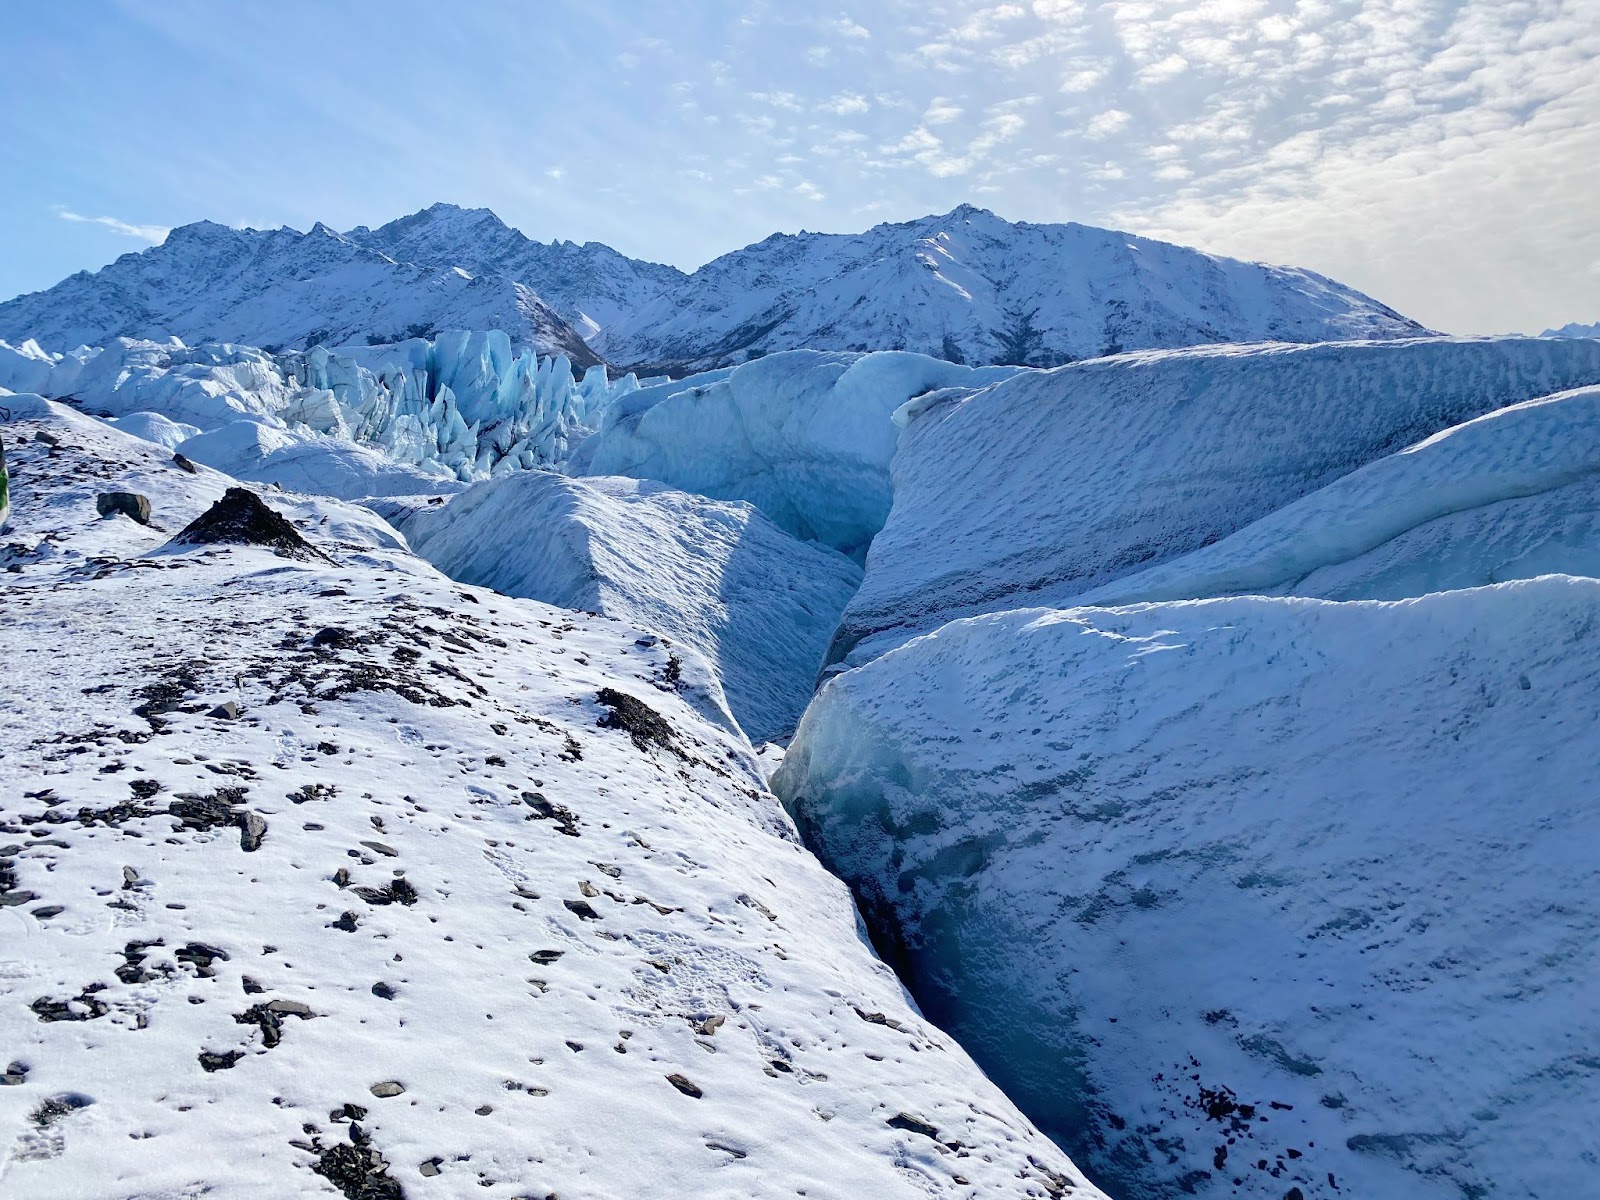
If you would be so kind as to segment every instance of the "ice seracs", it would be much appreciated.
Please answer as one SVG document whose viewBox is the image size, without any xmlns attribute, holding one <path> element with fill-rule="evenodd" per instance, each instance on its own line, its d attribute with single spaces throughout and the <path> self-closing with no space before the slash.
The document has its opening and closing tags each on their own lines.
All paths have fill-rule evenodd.
<svg viewBox="0 0 1600 1200">
<path fill-rule="evenodd" d="M 1109 609 L 1021 610 L 951 622 L 827 683 L 809 710 L 774 782 L 825 861 L 847 878 L 927 1013 L 954 1031 L 996 1080 L 1112 1194 L 1154 1198 L 1537 1197 L 1583 1192 L 1593 1171 L 1586 1149 L 1600 1112 L 1591 1047 L 1600 1031 L 1590 992 L 1600 966 L 1600 873 L 1590 849 L 1600 837 L 1600 770 L 1587 746 L 1600 718 L 1600 581 L 1550 576 L 1392 603 L 1250 597 Z"/>
<path fill-rule="evenodd" d="M 807 703 L 838 617 L 861 579 L 853 561 L 826 547 L 790 537 L 749 504 L 708 499 L 652 482 L 623 478 L 571 478 L 548 471 L 526 471 L 478 485 L 442 506 L 423 505 L 398 521 L 414 550 L 452 578 L 567 608 L 601 613 L 668 637 L 708 659 L 744 732 L 756 743 L 791 734 Z"/>
<path fill-rule="evenodd" d="M 631 376 L 612 381 L 603 368 L 591 367 L 576 379 L 570 361 L 518 350 L 505 331 L 458 331 L 387 345 L 270 353 L 247 346 L 118 340 L 103 349 L 84 347 L 65 354 L 46 353 L 29 341 L 16 348 L 0 342 L 0 386 L 69 398 L 89 411 L 137 423 L 169 441 L 171 432 L 161 420 L 189 425 L 206 434 L 189 455 L 239 476 L 350 496 L 435 490 L 494 474 L 562 461 L 604 408 L 637 385 Z M 328 488 L 317 487 L 317 459 L 327 456 Z"/>
</svg>

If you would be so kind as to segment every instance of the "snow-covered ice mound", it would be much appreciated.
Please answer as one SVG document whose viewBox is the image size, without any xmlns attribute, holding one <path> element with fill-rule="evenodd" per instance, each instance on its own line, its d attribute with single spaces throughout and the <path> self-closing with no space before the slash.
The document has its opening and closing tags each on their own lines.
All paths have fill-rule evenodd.
<svg viewBox="0 0 1600 1200">
<path fill-rule="evenodd" d="M 1592 751 L 1600 713 L 1600 582 L 1556 576 L 1393 603 L 1241 598 L 1113 609 L 1025 610 L 954 622 L 830 681 L 809 710 L 774 782 L 827 862 L 856 886 L 870 920 L 896 938 L 912 991 L 1011 1095 L 1114 1194 L 1138 1198 L 1529 1197 L 1587 1195 L 1597 1167 L 1600 934 L 1600 764 Z"/>
<path fill-rule="evenodd" d="M 441 507 L 425 507 L 401 523 L 413 549 L 452 578 L 560 606 L 601 613 L 662 634 L 702 653 L 713 663 L 735 717 L 754 742 L 792 733 L 808 701 L 833 630 L 862 573 L 852 560 L 824 546 L 791 538 L 749 504 L 707 499 L 652 482 L 604 477 L 578 479 L 534 470 L 480 484 Z"/>
<path fill-rule="evenodd" d="M 627 626 L 455 584 L 409 553 L 378 518 L 343 503 L 262 493 L 328 561 L 284 559 L 261 547 L 166 544 L 234 481 L 203 468 L 191 476 L 159 448 L 43 400 L 5 397 L 15 490 L 0 631 L 9 702 L 0 706 L 0 1188 L 7 1200 L 282 1200 L 293 1195 L 422 1200 L 464 1197 L 1100 1197 L 946 1036 L 925 1022 L 860 939 L 847 892 L 800 845 L 740 736 L 704 719 L 673 687 L 670 655 Z M 147 495 L 157 528 L 95 513 L 95 492 L 116 486 Z"/>
<path fill-rule="evenodd" d="M 280 424 L 256 419 L 241 419 L 182 441 L 176 448 L 193 461 L 206 464 L 242 480 L 280 485 L 286 489 L 348 499 L 378 496 L 432 494 L 447 495 L 466 489 L 466 483 L 397 462 L 378 450 L 341 438 L 285 428 Z M 127 428 L 131 418 L 119 423 L 119 428 Z"/>
<path fill-rule="evenodd" d="M 1452 428 L 1358 470 L 1217 542 L 1177 559 L 1096 588 L 1075 601 L 1098 605 L 1241 594 L 1287 594 L 1335 599 L 1394 599 L 1554 573 L 1600 577 L 1600 388 L 1584 388 L 1508 407 Z"/>
<path fill-rule="evenodd" d="M 892 497 L 889 470 L 898 435 L 890 415 L 906 401 L 936 389 L 982 387 L 1018 373 L 1014 367 L 971 368 L 911 353 L 850 354 L 801 350 L 774 354 L 740 366 L 655 385 L 620 397 L 604 411 L 595 434 L 575 449 L 569 469 L 574 473 L 654 479 L 704 496 L 753 502 L 782 529 L 799 538 L 819 541 L 859 557 L 887 518 Z"/>
<path fill-rule="evenodd" d="M 1600 342 L 1505 339 L 1224 347 L 1128 355 L 1041 372 L 1030 371 L 971 396 L 917 400 L 899 415 L 906 425 L 893 466 L 894 506 L 872 549 L 863 586 L 848 609 L 830 657 L 858 661 L 951 619 L 1026 605 L 1067 603 L 1093 588 L 1198 549 L 1372 461 L 1496 408 L 1600 381 Z"/>
</svg>

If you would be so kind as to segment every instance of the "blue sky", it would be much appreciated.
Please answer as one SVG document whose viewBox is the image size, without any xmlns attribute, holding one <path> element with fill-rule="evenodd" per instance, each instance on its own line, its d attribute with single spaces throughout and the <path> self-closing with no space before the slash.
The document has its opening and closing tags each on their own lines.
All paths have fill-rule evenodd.
<svg viewBox="0 0 1600 1200">
<path fill-rule="evenodd" d="M 1494 332 L 1600 319 L 1600 0 L 1014 0 L 1006 3 L 891 0 L 837 4 L 766 0 L 384 0 L 227 0 L 9 0 L 0 62 L 0 297 L 38 288 L 159 240 L 169 226 L 203 218 L 251 226 L 375 224 L 439 200 L 489 207 L 533 237 L 605 241 L 627 253 L 689 267 L 778 230 L 851 230 L 975 202 L 1011 219 L 1108 224 L 1229 254 L 1313 267 L 1451 332 Z"/>
</svg>

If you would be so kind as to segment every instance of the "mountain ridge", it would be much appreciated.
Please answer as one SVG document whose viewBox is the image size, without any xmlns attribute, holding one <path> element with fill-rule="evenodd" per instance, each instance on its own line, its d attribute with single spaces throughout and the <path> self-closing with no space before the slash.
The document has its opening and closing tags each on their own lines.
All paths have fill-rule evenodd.
<svg viewBox="0 0 1600 1200">
<path fill-rule="evenodd" d="M 1227 342 L 1388 339 L 1432 332 L 1372 298 L 1310 270 L 1235 260 L 1122 232 L 1075 223 L 1010 222 L 975 204 L 849 234 L 778 233 L 712 260 L 692 273 L 623 255 L 602 242 L 536 242 L 485 209 L 440 203 L 376 227 L 240 230 L 205 220 L 175 228 L 163 244 L 0 304 L 0 340 L 36 340 L 59 351 L 123 336 L 230 342 L 280 348 L 395 341 L 448 328 L 505 330 L 515 343 L 586 366 L 603 360 L 622 369 L 679 375 L 731 365 L 780 350 L 908 350 L 966 364 L 1054 365 L 1117 352 Z"/>
</svg>

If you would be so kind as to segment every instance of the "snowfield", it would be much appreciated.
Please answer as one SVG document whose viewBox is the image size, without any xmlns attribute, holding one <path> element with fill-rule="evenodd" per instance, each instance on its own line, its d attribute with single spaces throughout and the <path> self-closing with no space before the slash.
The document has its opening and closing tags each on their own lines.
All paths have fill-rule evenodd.
<svg viewBox="0 0 1600 1200">
<path fill-rule="evenodd" d="M 479 485 L 442 506 L 423 505 L 398 523 L 414 550 L 451 578 L 562 607 L 599 613 L 666 635 L 709 658 L 741 728 L 756 743 L 792 734 L 807 703 L 839 615 L 861 581 L 860 567 L 840 553 L 789 537 L 749 504 L 712 500 L 654 483 L 622 478 L 575 479 L 545 471 L 522 472 Z"/>
<path fill-rule="evenodd" d="M 1391 603 L 1245 598 L 1104 609 L 1024 610 L 952 622 L 828 683 L 808 712 L 773 782 L 827 862 L 852 883 L 923 1005 L 1111 1194 L 1130 1197 L 1529 1198 L 1587 1194 L 1597 1167 L 1600 940 L 1600 768 L 1591 749 L 1600 717 L 1600 581 L 1554 576 Z"/>
<path fill-rule="evenodd" d="M 863 584 L 844 616 L 829 658 L 856 664 L 951 619 L 1021 607 L 1075 603 L 1084 593 L 1204 547 L 1359 468 L 1452 426 L 1511 404 L 1600 381 L 1600 342 L 1505 338 L 1291 346 L 1220 347 L 1126 355 L 1045 372 L 1029 371 L 973 395 L 931 395 L 911 402 L 896 416 L 904 428 L 892 465 L 894 507 L 872 547 Z M 1448 499 L 1431 497 L 1411 501 L 1411 516 Z"/>
<path fill-rule="evenodd" d="M 262 492 L 289 520 L 281 551 L 217 541 L 216 515 L 197 521 L 234 481 L 55 403 L 5 396 L 15 506 L 0 552 L 7 568 L 0 654 L 14 668 L 0 735 L 0 1190 L 9 1200 L 525 1196 L 1100 1197 L 951 1041 L 917 1014 L 894 975 L 864 945 L 847 892 L 800 845 L 743 739 L 675 689 L 670 651 L 629 626 L 453 583 L 410 554 L 385 522 L 351 504 Z M 96 513 L 96 494 L 126 488 L 149 499 L 149 523 Z"/>
</svg>

